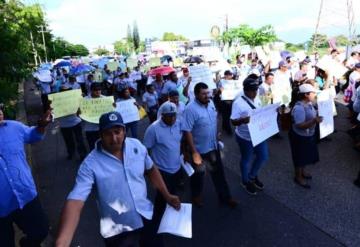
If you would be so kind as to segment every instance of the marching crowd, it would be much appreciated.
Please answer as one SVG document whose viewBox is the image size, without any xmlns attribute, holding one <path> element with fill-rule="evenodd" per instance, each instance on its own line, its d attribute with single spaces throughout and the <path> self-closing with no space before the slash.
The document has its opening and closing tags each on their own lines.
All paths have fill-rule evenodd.
<svg viewBox="0 0 360 247">
<path fill-rule="evenodd" d="M 51 103 L 48 99 L 48 94 L 81 88 L 84 99 L 89 100 L 113 95 L 115 102 L 132 99 L 136 107 L 145 109 L 150 123 L 142 141 L 138 140 L 138 121 L 124 123 L 123 118 L 119 112 L 113 111 L 101 115 L 98 124 L 85 121 L 79 117 L 80 112 L 57 119 L 67 152 L 67 159 L 74 159 L 76 152 L 81 162 L 73 189 L 68 196 L 61 215 L 55 246 L 69 246 L 76 230 L 84 204 L 94 187 L 100 216 L 100 232 L 107 246 L 164 246 L 163 240 L 157 231 L 167 203 L 178 210 L 181 206 L 179 193 L 183 188 L 186 177 L 183 166 L 187 161 L 196 172 L 189 178 L 192 205 L 200 208 L 204 206 L 202 198 L 205 172 L 210 173 L 220 204 L 233 208 L 239 203 L 232 197 L 225 175 L 221 154 L 223 146 L 218 120 L 221 113 L 221 126 L 224 134 L 234 135 L 241 155 L 240 166 L 242 185 L 247 193 L 254 196 L 265 188 L 258 174 L 269 158 L 268 144 L 266 140 L 253 147 L 248 125 L 252 111 L 273 103 L 281 103 L 278 120 L 280 127 L 288 132 L 294 170 L 294 182 L 306 190 L 311 188 L 309 181 L 313 177 L 305 168 L 318 162 L 319 125 L 324 119 L 317 112 L 316 95 L 323 90 L 333 90 L 335 95 L 344 90 L 344 101 L 348 103 L 350 120 L 353 126 L 348 132 L 354 140 L 354 148 L 360 151 L 360 125 L 357 117 L 360 112 L 360 54 L 354 52 L 347 61 L 341 61 L 349 69 L 344 78 L 338 78 L 325 69 L 316 65 L 317 60 L 309 57 L 299 61 L 290 56 L 286 57 L 275 66 L 271 66 L 271 61 L 265 65 L 257 57 L 249 59 L 244 55 L 237 55 L 235 65 L 224 71 L 220 79 L 215 75 L 216 89 L 210 89 L 206 83 L 200 82 L 193 86 L 188 67 L 183 68 L 180 77 L 175 70 L 166 75 L 159 73 L 148 79 L 140 70 L 140 65 L 129 71 L 116 70 L 112 72 L 105 66 L 102 70 L 101 81 L 92 73 L 71 76 L 65 68 L 57 68 L 52 71 L 52 80 L 47 82 L 36 79 L 36 84 L 40 89 L 44 112 L 36 127 L 28 127 L 16 121 L 7 120 L 0 109 L 0 184 L 3 191 L 0 196 L 0 246 L 14 246 L 13 222 L 26 234 L 20 241 L 21 246 L 39 246 L 47 235 L 48 229 L 46 217 L 42 209 L 31 173 L 25 157 L 24 144 L 39 141 L 44 137 L 45 128 L 52 120 Z M 240 82 L 243 90 L 233 100 L 223 99 L 222 93 L 228 84 Z M 145 176 L 156 189 L 154 206 L 147 196 L 147 184 Z M 338 60 L 339 51 L 333 50 L 330 54 L 332 59 Z M 354 184 L 360 187 L 360 173 Z M 283 138 L 278 134 L 272 138 Z"/>
</svg>

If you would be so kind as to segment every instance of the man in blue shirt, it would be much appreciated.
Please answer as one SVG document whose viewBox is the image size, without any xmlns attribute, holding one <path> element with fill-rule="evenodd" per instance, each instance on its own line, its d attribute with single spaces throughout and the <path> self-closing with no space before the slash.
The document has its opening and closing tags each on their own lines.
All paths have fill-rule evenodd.
<svg viewBox="0 0 360 247">
<path fill-rule="evenodd" d="M 161 192 L 167 203 L 176 209 L 180 209 L 180 202 L 178 197 L 169 193 L 160 173 L 153 163 L 147 152 L 146 148 L 136 139 L 126 137 L 125 125 L 119 112 L 109 112 L 101 116 L 99 121 L 100 135 L 100 140 L 96 143 L 96 147 L 86 158 L 80 166 L 76 180 L 76 183 L 65 204 L 61 218 L 58 236 L 56 242 L 57 247 L 70 245 L 75 231 L 79 221 L 81 212 L 85 202 L 91 191 L 94 183 L 96 186 L 98 205 L 100 217 L 100 232 L 104 239 L 106 246 L 138 246 L 140 237 L 140 230 L 144 225 L 143 220 L 152 218 L 153 207 L 147 196 L 147 190 L 144 174 L 147 174 L 152 184 Z"/>
<path fill-rule="evenodd" d="M 15 247 L 13 222 L 21 229 L 25 236 L 20 241 L 20 246 L 33 246 L 40 247 L 41 242 L 45 239 L 48 233 L 48 225 L 46 217 L 42 209 L 37 193 L 35 184 L 31 172 L 31 170 L 26 160 L 24 148 L 24 144 L 30 144 L 42 140 L 45 128 L 51 120 L 51 114 L 48 110 L 39 121 L 37 127 L 29 127 L 17 121 L 5 120 L 2 110 L 0 108 L 0 186 L 1 190 L 0 197 L 0 246 Z"/>
<path fill-rule="evenodd" d="M 209 93 L 208 86 L 204 83 L 197 83 L 194 89 L 196 99 L 187 105 L 183 114 L 181 128 L 184 132 L 184 135 L 192 156 L 192 162 L 196 172 L 191 178 L 191 187 L 193 204 L 199 207 L 203 205 L 201 193 L 202 195 L 205 171 L 203 161 L 204 159 L 209 163 L 210 173 L 216 189 L 220 202 L 226 204 L 230 207 L 235 207 L 238 203 L 231 198 L 229 188 L 225 178 L 223 166 L 218 146 L 217 119 L 217 113 L 214 105 L 209 98 Z"/>
<path fill-rule="evenodd" d="M 182 176 L 180 152 L 181 146 L 182 132 L 180 127 L 180 123 L 177 119 L 177 107 L 174 103 L 167 101 L 162 106 L 161 118 L 156 121 L 147 128 L 143 142 L 148 149 L 151 156 L 158 168 L 170 193 L 177 193 Z M 166 207 L 166 200 L 158 191 L 155 198 L 153 222 L 153 230 L 156 234 L 156 230 L 157 230 Z M 156 246 L 163 246 L 162 239 L 159 235 L 156 241 Z"/>
</svg>

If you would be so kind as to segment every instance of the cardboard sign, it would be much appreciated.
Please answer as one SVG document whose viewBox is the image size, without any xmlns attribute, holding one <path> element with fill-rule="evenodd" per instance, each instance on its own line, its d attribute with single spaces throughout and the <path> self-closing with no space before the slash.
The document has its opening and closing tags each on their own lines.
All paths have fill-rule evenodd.
<svg viewBox="0 0 360 247">
<path fill-rule="evenodd" d="M 277 119 L 277 109 L 279 106 L 279 104 L 273 104 L 262 108 L 254 110 L 250 116 L 250 121 L 248 125 L 252 143 L 254 147 L 260 143 L 279 132 L 278 124 Z"/>
<path fill-rule="evenodd" d="M 323 121 L 319 124 L 320 132 L 320 139 L 321 139 L 329 135 L 334 132 L 334 127 L 333 108 L 333 104 L 334 104 L 332 96 L 331 98 L 331 93 L 329 89 L 327 89 L 319 93 L 317 97 L 318 111 L 319 116 L 323 117 Z"/>
<path fill-rule="evenodd" d="M 190 86 L 190 90 L 194 91 L 193 90 L 194 88 L 197 83 L 202 82 L 208 85 L 209 89 L 211 90 L 216 88 L 216 85 L 213 80 L 213 76 L 211 71 L 209 67 L 205 65 L 201 64 L 202 65 L 190 66 L 189 67 L 189 72 L 192 79 Z"/>
<path fill-rule="evenodd" d="M 58 93 L 50 94 L 49 93 L 48 98 L 51 102 L 51 106 L 53 109 L 52 111 L 54 115 L 54 118 L 58 118 L 69 115 L 74 114 L 78 111 L 80 105 L 80 101 L 82 97 L 82 93 L 80 89 L 75 89 L 77 90 L 70 90 Z"/>
<path fill-rule="evenodd" d="M 100 116 L 103 114 L 114 110 L 113 104 L 114 100 L 112 96 L 108 96 L 110 97 L 94 98 L 85 98 L 81 99 L 80 104 L 80 108 L 81 112 L 80 117 L 84 120 L 89 122 L 98 124 Z"/>
<path fill-rule="evenodd" d="M 139 121 L 140 119 L 139 111 L 137 107 L 134 103 L 136 102 L 135 99 L 128 99 L 130 100 L 125 100 L 116 102 L 116 111 L 119 112 L 123 119 L 124 124 L 129 123 L 136 121 Z"/>
<path fill-rule="evenodd" d="M 223 89 L 221 93 L 221 100 L 233 100 L 243 91 L 242 82 L 238 80 L 223 80 Z"/>
<path fill-rule="evenodd" d="M 107 65 L 107 66 L 110 71 L 116 71 L 119 66 L 119 63 L 115 61 L 111 61 L 113 62 L 109 62 Z"/>
<path fill-rule="evenodd" d="M 149 59 L 149 63 L 150 67 L 157 67 L 161 65 L 161 62 L 159 57 L 154 57 Z"/>
</svg>

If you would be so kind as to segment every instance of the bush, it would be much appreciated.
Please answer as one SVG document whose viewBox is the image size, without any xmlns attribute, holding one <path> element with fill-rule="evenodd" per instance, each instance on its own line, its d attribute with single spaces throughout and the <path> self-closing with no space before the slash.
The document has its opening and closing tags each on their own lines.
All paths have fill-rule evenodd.
<svg viewBox="0 0 360 247">
<path fill-rule="evenodd" d="M 18 84 L 15 82 L 10 81 L 3 78 L 0 78 L 0 104 L 3 104 L 3 111 L 7 119 L 15 119 L 16 117 L 16 106 L 18 94 Z"/>
</svg>

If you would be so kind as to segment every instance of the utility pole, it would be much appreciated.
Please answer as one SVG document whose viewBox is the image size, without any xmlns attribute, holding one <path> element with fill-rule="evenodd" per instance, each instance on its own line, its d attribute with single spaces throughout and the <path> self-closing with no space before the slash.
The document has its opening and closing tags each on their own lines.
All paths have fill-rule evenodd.
<svg viewBox="0 0 360 247">
<path fill-rule="evenodd" d="M 225 30 L 228 31 L 228 14 L 226 14 L 225 17 Z"/>
<path fill-rule="evenodd" d="M 32 47 L 33 49 L 34 59 L 36 67 L 38 66 L 37 59 L 37 55 L 38 57 L 37 52 L 35 48 L 35 44 L 34 44 L 32 32 L 30 30 L 30 35 Z"/>
<path fill-rule="evenodd" d="M 349 54 L 350 55 L 352 44 L 355 39 L 356 35 L 355 22 L 355 17 L 353 7 L 352 0 L 347 0 L 347 8 L 348 26 L 348 42 L 346 55 L 348 59 Z"/>
<path fill-rule="evenodd" d="M 318 36 L 319 27 L 321 18 L 321 16 L 323 8 L 323 0 L 321 0 L 320 5 L 320 7 L 317 20 L 315 31 L 313 39 L 313 51 L 316 51 L 317 50 Z"/>
<path fill-rule="evenodd" d="M 46 63 L 48 62 L 47 57 L 47 53 L 44 34 L 45 32 L 49 32 L 44 30 L 44 25 L 40 25 L 39 27 L 41 28 L 41 31 L 38 31 L 42 34 L 43 46 L 45 54 L 45 59 Z"/>
</svg>

